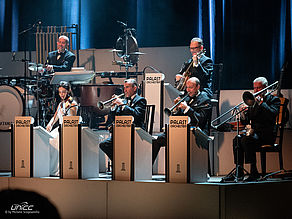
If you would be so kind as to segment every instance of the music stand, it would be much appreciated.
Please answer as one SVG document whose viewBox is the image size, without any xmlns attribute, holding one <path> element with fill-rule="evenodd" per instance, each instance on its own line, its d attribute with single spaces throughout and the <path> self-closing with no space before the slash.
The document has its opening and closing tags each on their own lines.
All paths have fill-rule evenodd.
<svg viewBox="0 0 292 219">
<path fill-rule="evenodd" d="M 240 139 L 239 129 L 240 113 L 243 111 L 238 108 L 237 106 L 234 110 L 234 116 L 236 116 L 236 125 L 237 123 L 236 130 L 236 144 L 235 148 L 236 154 L 236 164 L 235 168 L 234 168 L 220 181 L 223 183 L 224 183 L 232 182 L 227 180 L 225 182 L 224 179 L 225 178 L 229 179 L 228 178 L 233 175 L 235 179 L 233 182 L 237 182 L 239 181 L 239 177 L 238 175 L 240 166 L 238 162 L 239 162 L 238 156 L 239 144 L 239 137 Z M 249 172 L 243 168 L 245 167 L 243 166 L 242 165 L 242 169 L 245 173 L 249 174 Z"/>
<path fill-rule="evenodd" d="M 93 71 L 73 71 L 69 72 L 56 72 L 54 73 L 50 83 L 53 84 L 59 84 L 61 80 L 62 81 L 65 81 L 70 83 L 71 84 L 83 84 L 88 83 L 94 78 L 95 74 Z"/>
</svg>

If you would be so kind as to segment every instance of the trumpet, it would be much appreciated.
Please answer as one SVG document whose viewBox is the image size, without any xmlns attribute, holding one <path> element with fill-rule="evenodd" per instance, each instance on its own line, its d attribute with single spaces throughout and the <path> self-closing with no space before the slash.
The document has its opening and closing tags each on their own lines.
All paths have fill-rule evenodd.
<svg viewBox="0 0 292 219">
<path fill-rule="evenodd" d="M 125 94 L 123 93 L 110 99 L 106 101 L 101 101 L 97 102 L 97 106 L 100 110 L 104 109 L 104 106 L 108 104 L 111 104 L 115 99 L 123 97 Z"/>
<path fill-rule="evenodd" d="M 266 91 L 271 88 L 273 88 L 272 90 L 265 94 L 265 96 L 270 94 L 277 90 L 278 86 L 278 81 L 276 81 L 276 82 L 253 94 L 251 92 L 247 91 L 244 92 L 242 97 L 243 101 L 227 111 L 218 117 L 211 121 L 211 126 L 216 129 L 243 111 L 244 110 L 240 110 L 233 114 L 231 116 L 220 123 L 216 125 L 213 124 L 218 121 L 229 113 L 236 109 L 239 109 L 239 106 L 243 105 L 241 104 L 245 104 L 249 107 L 253 107 L 255 103 L 255 97 L 259 95 L 260 95 Z"/>
<path fill-rule="evenodd" d="M 189 95 L 188 94 L 186 95 L 174 105 L 169 109 L 170 108 L 165 108 L 164 111 L 167 116 L 170 116 L 174 109 L 182 102 L 186 100 L 187 97 L 188 99 Z"/>
</svg>

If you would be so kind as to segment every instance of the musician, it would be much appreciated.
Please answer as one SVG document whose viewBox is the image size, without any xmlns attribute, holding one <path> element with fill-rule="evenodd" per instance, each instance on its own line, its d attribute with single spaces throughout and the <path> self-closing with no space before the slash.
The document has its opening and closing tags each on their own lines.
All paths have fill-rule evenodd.
<svg viewBox="0 0 292 219">
<path fill-rule="evenodd" d="M 183 64 L 181 69 L 177 75 L 176 74 L 175 82 L 175 86 L 177 87 L 185 71 L 189 68 L 189 72 L 191 73 L 190 77 L 195 77 L 199 79 L 200 83 L 201 91 L 205 91 L 211 99 L 213 95 L 212 88 L 212 80 L 213 66 L 213 62 L 211 58 L 207 57 L 204 53 L 203 40 L 200 38 L 195 37 L 191 40 L 190 45 L 190 53 L 192 54 L 192 58 L 187 61 Z"/>
<path fill-rule="evenodd" d="M 244 106 L 240 109 L 244 110 L 241 114 L 241 122 L 245 125 L 249 125 L 251 129 L 245 134 L 240 135 L 240 137 L 236 137 L 233 141 L 233 145 L 234 163 L 239 165 L 237 175 L 239 180 L 243 180 L 244 176 L 243 165 L 244 159 L 245 157 L 245 163 L 250 163 L 250 176 L 244 181 L 255 181 L 260 178 L 256 165 L 256 149 L 262 145 L 266 144 L 273 145 L 276 137 L 276 131 L 275 127 L 276 123 L 276 118 L 279 112 L 280 103 L 280 99 L 277 97 L 266 93 L 269 91 L 264 91 L 255 98 L 255 102 L 254 106 L 250 107 Z M 253 85 L 254 93 L 260 91 L 268 86 L 268 80 L 264 77 L 258 77 L 253 81 Z M 222 182 L 233 181 L 235 180 L 235 175 L 232 174 L 222 179 Z M 237 155 L 238 157 L 238 164 L 237 161 Z"/>
<path fill-rule="evenodd" d="M 61 101 L 58 105 L 57 109 L 54 115 L 48 124 L 46 128 L 47 131 L 51 132 L 51 134 L 54 138 L 49 140 L 52 147 L 51 146 L 50 153 L 50 175 L 54 176 L 58 176 L 59 174 L 59 135 L 58 128 L 55 128 L 52 132 L 52 129 L 54 125 L 58 120 L 60 125 L 61 124 L 63 123 L 63 116 L 76 116 L 77 114 L 78 107 L 77 103 L 73 98 L 71 95 L 71 91 L 69 83 L 65 81 L 61 81 L 59 84 L 58 88 L 58 92 L 61 99 Z"/>
<path fill-rule="evenodd" d="M 47 61 L 46 71 L 50 72 L 54 72 L 71 71 L 71 69 L 75 60 L 75 55 L 71 52 L 67 50 L 67 49 L 69 45 L 69 38 L 66 36 L 63 35 L 58 38 L 57 46 L 57 50 L 55 51 L 53 51 L 48 54 Z"/>
<path fill-rule="evenodd" d="M 189 97 L 178 105 L 178 110 L 175 115 L 181 115 L 190 117 L 190 125 L 195 126 L 201 128 L 207 135 L 208 131 L 208 121 L 210 117 L 211 113 L 211 101 L 208 95 L 205 91 L 200 91 L 200 80 L 195 77 L 191 77 L 186 83 L 186 90 Z M 156 140 L 153 140 L 152 147 L 152 164 L 155 160 L 161 147 L 166 145 L 166 140 L 165 133 L 161 133 Z M 178 97 L 175 101 L 176 103 L 182 98 Z"/>
<path fill-rule="evenodd" d="M 117 98 L 113 101 L 109 117 L 110 121 L 114 122 L 115 115 L 119 116 L 124 115 L 130 115 L 134 117 L 134 119 L 133 123 L 134 123 L 136 127 L 140 127 L 144 129 L 145 129 L 145 119 L 146 103 L 147 105 L 146 99 L 138 95 L 137 92 L 138 85 L 135 79 L 126 79 L 124 82 L 124 94 L 126 99 L 124 100 L 120 98 Z M 100 143 L 100 147 L 107 155 L 112 161 L 113 157 L 113 145 L 112 136 L 110 136 L 110 137 Z"/>
</svg>

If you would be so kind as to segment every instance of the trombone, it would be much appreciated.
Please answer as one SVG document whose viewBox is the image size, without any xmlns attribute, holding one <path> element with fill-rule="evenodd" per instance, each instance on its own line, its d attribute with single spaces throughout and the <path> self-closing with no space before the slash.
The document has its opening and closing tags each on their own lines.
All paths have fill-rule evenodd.
<svg viewBox="0 0 292 219">
<path fill-rule="evenodd" d="M 124 93 L 121 94 L 110 99 L 106 101 L 101 101 L 97 102 L 97 106 L 100 110 L 104 109 L 104 106 L 108 104 L 111 104 L 115 99 L 120 98 L 124 96 Z"/>
<path fill-rule="evenodd" d="M 276 82 L 253 94 L 251 92 L 247 91 L 244 92 L 242 96 L 243 101 L 227 111 L 218 117 L 211 121 L 211 126 L 215 129 L 216 129 L 220 126 L 228 121 L 243 111 L 243 109 L 238 111 L 234 114 L 231 115 L 231 116 L 220 123 L 216 125 L 213 124 L 222 118 L 234 110 L 240 108 L 238 107 L 245 103 L 248 107 L 253 107 L 255 103 L 255 97 L 261 94 L 267 90 L 273 87 L 273 89 L 266 94 L 264 95 L 267 95 L 273 93 L 278 87 L 278 81 L 276 81 Z"/>
</svg>

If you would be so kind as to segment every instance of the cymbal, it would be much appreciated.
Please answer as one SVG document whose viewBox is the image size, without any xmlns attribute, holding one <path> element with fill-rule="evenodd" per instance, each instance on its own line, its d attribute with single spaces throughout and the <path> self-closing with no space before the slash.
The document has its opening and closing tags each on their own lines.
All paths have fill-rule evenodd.
<svg viewBox="0 0 292 219">
<path fill-rule="evenodd" d="M 29 65 L 28 69 L 32 71 L 39 71 L 43 70 L 43 64 L 29 63 Z"/>
<path fill-rule="evenodd" d="M 38 67 L 43 66 L 43 64 L 31 63 L 33 62 L 27 64 L 30 66 L 40 66 Z"/>
<path fill-rule="evenodd" d="M 138 52 L 134 52 L 129 54 L 130 55 L 143 55 L 147 53 Z"/>
<path fill-rule="evenodd" d="M 109 52 L 123 52 L 123 50 L 111 49 L 113 50 L 109 50 Z"/>
</svg>

